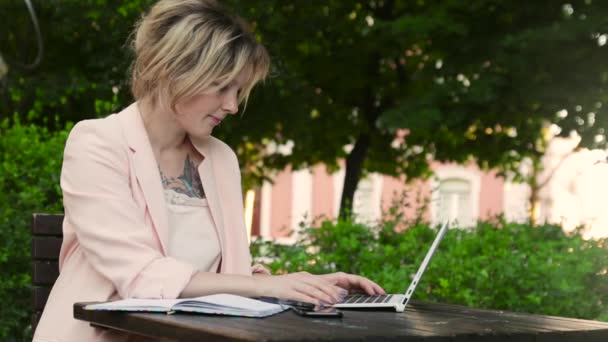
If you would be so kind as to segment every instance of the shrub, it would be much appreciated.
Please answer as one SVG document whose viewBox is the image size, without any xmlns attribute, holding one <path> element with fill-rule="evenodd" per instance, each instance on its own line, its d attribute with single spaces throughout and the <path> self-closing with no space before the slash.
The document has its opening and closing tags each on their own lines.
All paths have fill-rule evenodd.
<svg viewBox="0 0 608 342">
<path fill-rule="evenodd" d="M 60 193 L 59 178 L 64 144 L 67 137 L 67 129 L 57 132 L 50 132 L 44 128 L 32 125 L 22 125 L 16 117 L 12 122 L 6 119 L 0 122 L 0 298 L 3 302 L 0 306 L 0 341 L 18 341 L 27 340 L 31 333 L 29 326 L 31 310 L 30 280 L 31 242 L 30 226 L 32 212 L 62 212 L 62 202 Z"/>
<path fill-rule="evenodd" d="M 608 320 L 607 240 L 584 241 L 579 234 L 567 235 L 557 226 L 549 225 L 534 228 L 499 220 L 495 223 L 483 222 L 473 229 L 452 229 L 447 234 L 415 294 L 415 299 L 462 304 L 471 306 L 584 318 Z M 24 125 L 16 119 L 0 121 L 0 300 L 0 341 L 24 341 L 30 337 L 30 223 L 32 212 L 63 212 L 59 179 L 64 144 L 70 127 L 55 132 L 33 125 Z M 276 273 L 306 270 L 315 273 L 333 272 L 338 270 L 365 275 L 377 281 L 390 292 L 402 292 L 411 279 L 435 235 L 435 230 L 419 220 L 406 222 L 393 211 L 377 227 L 356 223 L 352 220 L 326 221 L 303 228 L 301 239 L 294 246 L 282 246 L 269 241 L 256 240 L 252 245 L 252 252 L 258 261 L 271 260 L 269 266 Z"/>
<path fill-rule="evenodd" d="M 608 304 L 608 240 L 583 240 L 579 234 L 566 235 L 559 226 L 547 225 L 535 227 L 498 220 L 494 223 L 482 222 L 472 229 L 451 229 L 447 233 L 414 295 L 414 299 L 459 304 L 474 307 L 488 308 L 590 319 L 606 319 Z M 305 270 L 314 273 L 342 271 L 364 275 L 376 281 L 388 291 L 401 294 L 410 282 L 436 234 L 436 230 L 423 223 L 411 224 L 409 228 L 400 232 L 393 228 L 399 224 L 390 220 L 372 228 L 346 219 L 335 222 L 326 221 L 303 230 L 297 243 L 292 246 L 281 246 L 268 241 L 255 240 L 251 249 L 257 261 L 267 261 L 273 272 L 281 273 Z"/>
</svg>

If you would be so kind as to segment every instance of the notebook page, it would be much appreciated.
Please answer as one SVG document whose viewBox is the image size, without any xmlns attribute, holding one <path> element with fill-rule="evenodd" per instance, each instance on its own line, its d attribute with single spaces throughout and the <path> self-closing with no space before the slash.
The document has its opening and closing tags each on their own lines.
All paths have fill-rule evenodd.
<svg viewBox="0 0 608 342">
<path fill-rule="evenodd" d="M 269 303 L 245 297 L 227 294 L 215 294 L 217 295 L 212 295 L 188 299 L 179 300 L 177 307 L 181 305 L 188 306 L 199 306 L 221 308 L 227 308 L 253 312 L 260 312 L 281 310 L 282 306 L 275 304 Z"/>
<path fill-rule="evenodd" d="M 85 309 L 90 310 L 109 310 L 132 311 L 170 311 L 172 307 L 180 301 L 175 299 L 127 299 L 97 304 L 91 304 L 86 306 Z"/>
</svg>

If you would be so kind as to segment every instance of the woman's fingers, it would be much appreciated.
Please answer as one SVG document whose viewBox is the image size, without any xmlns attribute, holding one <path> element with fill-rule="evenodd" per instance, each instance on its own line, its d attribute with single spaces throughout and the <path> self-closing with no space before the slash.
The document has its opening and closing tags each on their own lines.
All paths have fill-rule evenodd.
<svg viewBox="0 0 608 342">
<path fill-rule="evenodd" d="M 386 293 L 383 288 L 374 282 L 366 278 L 358 276 L 355 277 L 357 277 L 361 288 L 365 290 L 368 294 L 373 295 L 381 295 L 386 294 Z"/>
<path fill-rule="evenodd" d="M 372 281 L 372 285 L 376 293 L 380 295 L 385 295 L 386 293 L 386 291 L 380 286 L 377 283 L 373 282 Z"/>
<path fill-rule="evenodd" d="M 262 287 L 265 287 L 264 292 L 269 295 L 283 299 L 289 299 L 303 301 L 319 305 L 325 305 L 336 302 L 338 290 L 335 286 L 317 276 L 304 272 L 290 274 L 260 279 L 262 282 Z"/>
<path fill-rule="evenodd" d="M 364 289 L 367 294 L 370 295 L 375 295 L 377 294 L 373 286 L 369 283 L 365 281 L 361 281 L 359 286 Z"/>
<path fill-rule="evenodd" d="M 343 301 L 344 297 L 348 294 L 348 290 L 361 290 L 370 295 L 386 294 L 385 292 L 379 285 L 364 277 L 343 273 L 338 273 L 322 275 L 314 275 L 304 272 L 279 276 L 261 277 L 260 283 L 263 288 L 263 292 L 282 299 L 288 299 L 311 303 L 317 305 L 328 305 Z"/>
<path fill-rule="evenodd" d="M 366 278 L 361 276 L 340 272 L 336 273 L 327 275 L 330 279 L 334 279 L 337 283 L 339 287 L 340 286 L 350 290 L 362 290 L 369 295 L 379 295 L 386 294 L 383 288 L 374 282 Z"/>
<path fill-rule="evenodd" d="M 321 289 L 310 283 L 303 282 L 295 286 L 295 290 L 305 295 L 316 299 L 316 304 L 324 306 L 335 303 L 337 301 L 333 297 Z"/>
<path fill-rule="evenodd" d="M 324 300 L 327 303 L 335 303 L 340 301 L 344 298 L 348 291 L 346 291 L 323 278 L 317 275 L 313 275 L 306 273 L 302 274 L 303 278 L 303 282 L 313 287 L 322 292 L 325 296 L 329 296 L 329 298 L 325 297 Z"/>
<path fill-rule="evenodd" d="M 301 302 L 310 303 L 317 306 L 322 306 L 322 304 L 320 300 L 305 293 L 294 290 L 293 289 L 286 299 L 288 299 Z"/>
</svg>

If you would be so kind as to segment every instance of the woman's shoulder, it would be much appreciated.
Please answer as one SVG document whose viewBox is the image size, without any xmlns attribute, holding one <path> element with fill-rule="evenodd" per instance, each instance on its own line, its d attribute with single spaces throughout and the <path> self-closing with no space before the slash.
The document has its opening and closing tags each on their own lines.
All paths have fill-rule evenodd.
<svg viewBox="0 0 608 342">
<path fill-rule="evenodd" d="M 125 136 L 126 129 L 124 117 L 128 108 L 117 113 L 111 114 L 103 118 L 89 119 L 80 121 L 74 125 L 70 132 L 66 143 L 65 150 L 77 153 L 86 154 L 95 153 L 93 154 L 104 153 L 108 155 L 124 156 L 127 150 L 129 145 Z"/>
<path fill-rule="evenodd" d="M 208 142 L 211 148 L 218 152 L 218 153 L 222 153 L 234 155 L 235 153 L 231 147 L 223 141 L 215 137 L 211 136 L 208 137 Z"/>
<path fill-rule="evenodd" d="M 107 117 L 96 119 L 88 119 L 80 121 L 74 125 L 69 134 L 68 143 L 72 141 L 79 141 L 79 143 L 85 143 L 93 145 L 101 144 L 102 145 L 112 145 L 121 141 L 121 130 L 119 129 L 119 125 L 116 119 L 116 114 L 113 114 Z"/>
<path fill-rule="evenodd" d="M 237 162 L 237 158 L 236 154 L 232 148 L 227 144 L 221 140 L 217 138 L 212 136 L 207 136 L 204 140 L 199 142 L 203 147 L 206 152 L 211 152 L 214 159 L 222 161 Z"/>
<path fill-rule="evenodd" d="M 88 119 L 82 120 L 76 123 L 70 132 L 70 134 L 87 133 L 95 134 L 110 135 L 118 131 L 118 122 L 116 116 L 118 114 L 111 114 L 103 118 Z"/>
<path fill-rule="evenodd" d="M 114 113 L 102 118 L 90 119 L 82 120 L 75 125 L 70 132 L 70 139 L 75 139 L 89 141 L 94 144 L 109 145 L 126 145 L 125 130 L 132 129 L 138 130 L 139 128 L 136 122 L 136 107 L 132 104 L 121 111 Z"/>
</svg>

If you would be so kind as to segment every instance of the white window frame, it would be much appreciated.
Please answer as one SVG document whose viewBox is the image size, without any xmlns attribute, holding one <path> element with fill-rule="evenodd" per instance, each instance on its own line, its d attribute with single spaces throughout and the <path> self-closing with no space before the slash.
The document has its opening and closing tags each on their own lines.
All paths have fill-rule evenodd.
<svg viewBox="0 0 608 342">
<path fill-rule="evenodd" d="M 271 227 L 272 193 L 273 187 L 272 183 L 268 181 L 264 181 L 261 189 L 260 218 L 260 236 L 265 239 L 271 239 L 272 237 Z"/>
<path fill-rule="evenodd" d="M 353 199 L 353 211 L 358 222 L 370 224 L 378 222 L 381 218 L 381 206 L 383 182 L 383 176 L 379 174 L 373 173 L 362 179 L 361 178 L 358 184 Z M 367 183 L 371 190 L 367 197 L 361 196 L 360 189 L 363 182 Z M 357 210 L 359 207 L 359 200 L 363 206 L 369 206 L 368 210 L 360 212 Z"/>
<path fill-rule="evenodd" d="M 291 216 L 291 229 L 293 230 L 292 235 L 285 241 L 294 242 L 299 238 L 301 227 L 300 229 L 300 224 L 303 220 L 307 223 L 312 222 L 312 192 L 313 182 L 312 171 L 309 169 L 300 169 L 291 172 L 292 180 L 292 196 L 291 201 L 292 205 Z"/>
<path fill-rule="evenodd" d="M 440 186 L 441 182 L 453 179 L 463 180 L 469 183 L 471 191 L 469 198 L 471 205 L 470 222 L 459 222 L 460 225 L 467 226 L 474 226 L 479 218 L 479 210 L 481 183 L 481 175 L 479 171 L 472 170 L 462 166 L 444 166 L 438 168 L 435 171 L 435 176 L 431 180 L 431 201 L 430 205 L 431 223 L 434 225 L 441 224 L 439 216 L 439 208 Z"/>
</svg>

